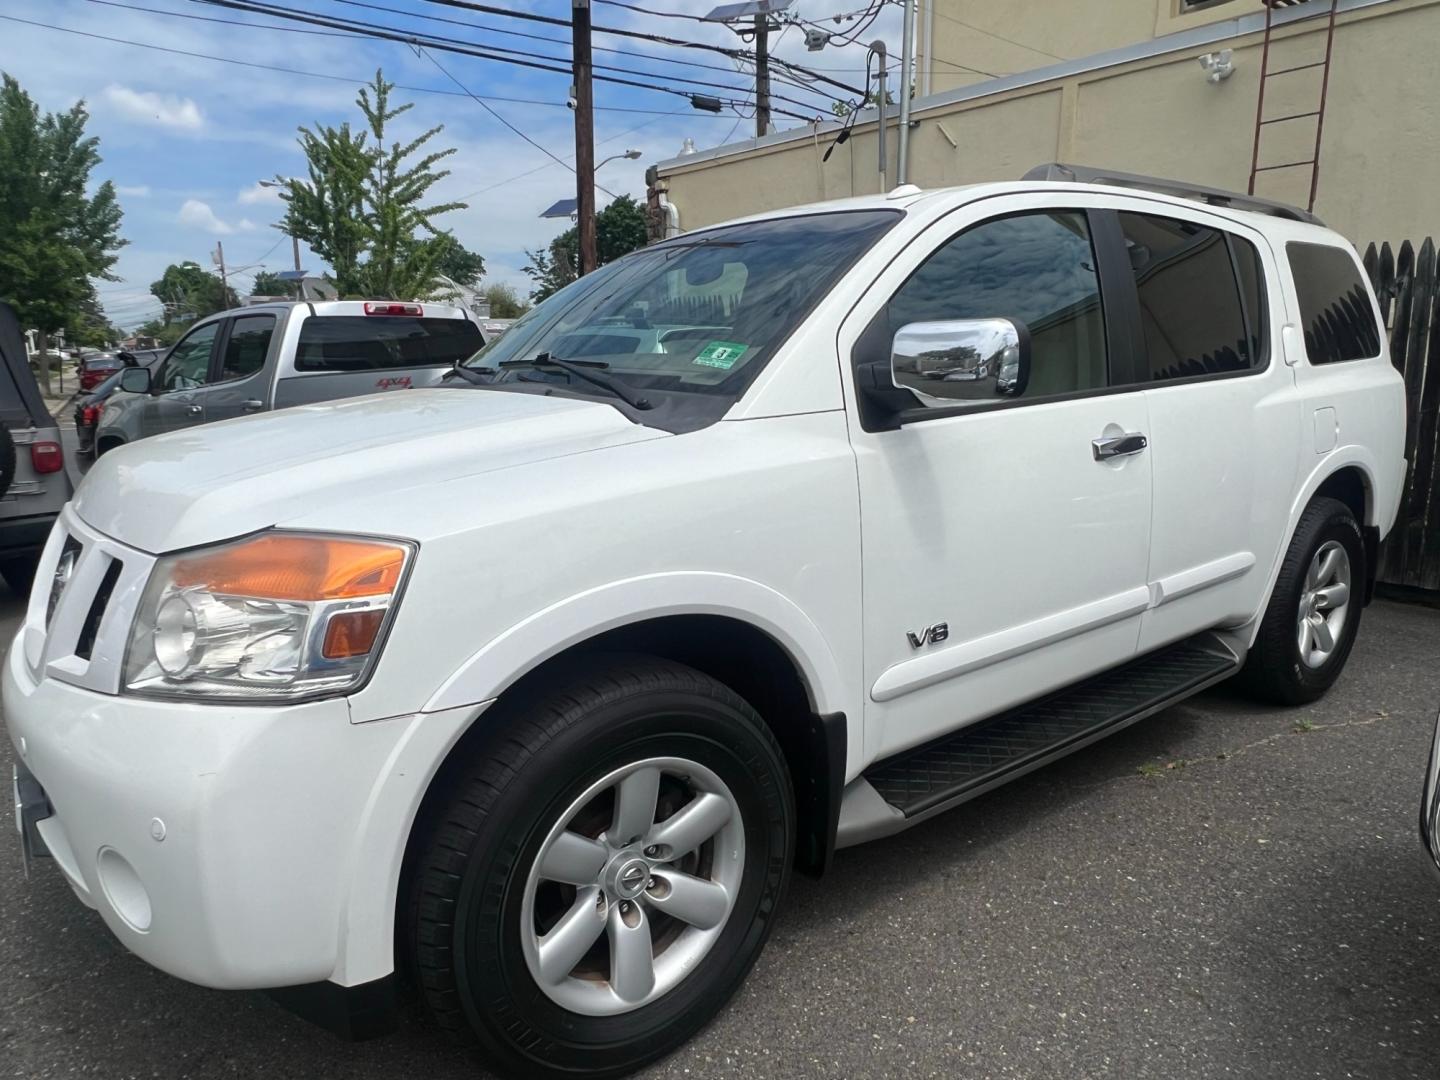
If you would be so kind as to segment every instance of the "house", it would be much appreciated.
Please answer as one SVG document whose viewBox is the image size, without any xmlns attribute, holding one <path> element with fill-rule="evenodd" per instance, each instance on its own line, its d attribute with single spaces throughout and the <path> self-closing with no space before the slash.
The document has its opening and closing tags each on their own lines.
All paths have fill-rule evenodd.
<svg viewBox="0 0 1440 1080">
<path fill-rule="evenodd" d="M 1424 236 L 1440 224 L 1440 139 L 1440 74 L 1433 55 L 1440 38 L 1440 0 L 1337 0 L 1329 64 L 1325 64 L 1332 0 L 1274 0 L 1266 55 L 1266 6 L 1256 0 L 920 0 L 917 16 L 916 94 L 912 101 L 907 180 L 926 188 L 1020 177 L 1037 163 L 1059 161 L 1162 176 L 1244 192 L 1251 180 L 1263 57 L 1269 69 L 1259 145 L 1255 193 L 1306 206 L 1314 178 L 1316 213 L 1356 243 Z M 884 178 L 879 170 L 875 108 L 857 114 L 849 140 L 835 144 L 844 122 L 832 119 L 663 161 L 650 169 L 652 220 L 685 230 L 768 209 L 885 190 L 896 184 L 898 109 L 886 109 L 888 159 Z M 1323 120 L 1318 166 L 1313 166 L 1317 123 Z"/>
</svg>

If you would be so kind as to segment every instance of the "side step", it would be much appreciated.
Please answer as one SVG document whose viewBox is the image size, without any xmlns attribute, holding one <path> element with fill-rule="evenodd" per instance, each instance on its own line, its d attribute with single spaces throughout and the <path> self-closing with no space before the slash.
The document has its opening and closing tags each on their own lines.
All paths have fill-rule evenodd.
<svg viewBox="0 0 1440 1080">
<path fill-rule="evenodd" d="M 1206 634 L 1167 647 L 1021 707 L 872 765 L 863 775 L 882 800 L 906 819 L 962 802 L 1148 716 L 1236 672 L 1241 662 L 1215 635 Z"/>
</svg>

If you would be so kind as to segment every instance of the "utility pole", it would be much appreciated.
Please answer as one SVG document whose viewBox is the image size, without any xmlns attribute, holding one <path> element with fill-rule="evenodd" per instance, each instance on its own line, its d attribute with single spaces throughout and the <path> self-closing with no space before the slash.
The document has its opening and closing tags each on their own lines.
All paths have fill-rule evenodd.
<svg viewBox="0 0 1440 1080">
<path fill-rule="evenodd" d="M 218 265 L 222 285 L 221 300 L 221 309 L 228 307 L 228 287 L 223 252 L 223 243 L 217 239 L 217 246 L 214 255 L 215 260 Z"/>
<path fill-rule="evenodd" d="M 572 0 L 573 64 L 575 115 L 575 169 L 577 184 L 577 201 L 576 206 L 579 247 L 579 276 L 595 271 L 598 263 L 595 212 L 593 106 L 591 56 L 591 13 L 589 0 Z"/>
<path fill-rule="evenodd" d="M 900 98 L 897 167 L 896 171 L 897 185 L 908 184 L 908 163 L 911 96 L 914 62 L 914 28 L 916 12 L 916 0 L 902 0 L 904 8 Z"/>
<path fill-rule="evenodd" d="M 762 13 L 755 16 L 756 93 L 755 104 L 756 136 L 761 138 L 768 133 L 770 125 L 770 88 L 768 43 L 769 21 L 769 14 Z"/>
</svg>

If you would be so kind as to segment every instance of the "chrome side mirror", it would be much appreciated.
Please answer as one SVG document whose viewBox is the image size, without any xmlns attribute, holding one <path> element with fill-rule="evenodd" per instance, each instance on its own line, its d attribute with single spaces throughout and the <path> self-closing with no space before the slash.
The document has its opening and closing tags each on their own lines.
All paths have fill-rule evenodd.
<svg viewBox="0 0 1440 1080">
<path fill-rule="evenodd" d="M 1007 318 L 978 319 L 909 323 L 896 332 L 892 344 L 891 377 L 896 388 L 913 392 L 925 406 L 935 408 L 1020 396 L 1028 383 L 1030 362 L 1029 335 L 1022 324 Z"/>
</svg>

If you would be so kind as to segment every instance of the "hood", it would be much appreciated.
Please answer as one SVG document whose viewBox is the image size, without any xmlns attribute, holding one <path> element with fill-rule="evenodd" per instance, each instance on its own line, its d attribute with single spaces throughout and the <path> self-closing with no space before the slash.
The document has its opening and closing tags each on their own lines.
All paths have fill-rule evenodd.
<svg viewBox="0 0 1440 1080">
<path fill-rule="evenodd" d="M 666 432 L 635 424 L 607 404 L 529 393 L 453 388 L 410 390 L 285 409 L 154 437 L 105 453 L 85 477 L 75 497 L 75 511 L 92 527 L 128 545 L 154 554 L 229 539 L 283 522 L 303 512 L 310 516 L 332 503 L 385 497 L 388 493 L 605 447 L 666 437 Z"/>
</svg>

